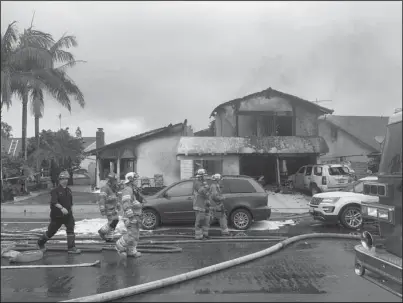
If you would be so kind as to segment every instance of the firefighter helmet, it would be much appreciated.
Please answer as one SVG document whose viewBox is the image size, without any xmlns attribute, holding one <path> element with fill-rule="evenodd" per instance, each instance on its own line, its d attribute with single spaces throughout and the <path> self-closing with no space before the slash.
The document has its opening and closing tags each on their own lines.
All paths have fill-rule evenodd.
<svg viewBox="0 0 403 303">
<path fill-rule="evenodd" d="M 221 180 L 222 178 L 222 176 L 221 175 L 217 173 L 218 174 L 214 174 L 212 177 L 212 180 L 217 181 Z"/>
<path fill-rule="evenodd" d="M 63 171 L 59 174 L 59 178 L 60 180 L 63 179 L 69 179 L 70 177 L 70 173 L 69 175 L 68 171 Z"/>
<path fill-rule="evenodd" d="M 124 183 L 126 184 L 133 181 L 139 177 L 137 173 L 135 172 L 130 172 L 125 175 L 125 179 Z"/>
<path fill-rule="evenodd" d="M 207 173 L 205 169 L 201 168 L 202 169 L 198 169 L 196 175 L 196 177 L 204 176 L 208 174 Z"/>
<path fill-rule="evenodd" d="M 117 177 L 115 173 L 114 172 L 110 172 L 107 176 L 107 179 L 117 179 Z"/>
</svg>

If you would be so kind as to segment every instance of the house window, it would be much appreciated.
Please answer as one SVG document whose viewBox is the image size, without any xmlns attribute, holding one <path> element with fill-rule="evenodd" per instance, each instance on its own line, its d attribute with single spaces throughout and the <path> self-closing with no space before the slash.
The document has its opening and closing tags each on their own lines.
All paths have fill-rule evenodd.
<svg viewBox="0 0 403 303">
<path fill-rule="evenodd" d="M 293 117 L 291 116 L 278 116 L 276 117 L 277 131 L 277 136 L 293 136 Z"/>
<path fill-rule="evenodd" d="M 337 139 L 338 131 L 336 127 L 331 126 L 331 137 L 332 141 L 336 141 Z"/>
</svg>

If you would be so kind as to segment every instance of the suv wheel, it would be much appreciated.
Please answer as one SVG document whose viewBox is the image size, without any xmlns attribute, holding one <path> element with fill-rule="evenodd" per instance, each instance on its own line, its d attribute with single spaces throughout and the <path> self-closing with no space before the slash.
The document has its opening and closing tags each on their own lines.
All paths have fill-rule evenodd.
<svg viewBox="0 0 403 303">
<path fill-rule="evenodd" d="M 362 224 L 362 219 L 361 210 L 359 207 L 355 206 L 347 206 L 347 207 L 343 209 L 342 213 L 340 215 L 340 221 L 343 226 L 349 229 L 356 230 L 360 228 Z"/>
<path fill-rule="evenodd" d="M 231 223 L 234 228 L 238 230 L 245 230 L 249 228 L 252 223 L 252 217 L 249 211 L 245 209 L 237 209 L 231 213 L 231 218 L 230 216 Z"/>
<path fill-rule="evenodd" d="M 316 194 L 320 193 L 320 191 L 318 187 L 317 188 L 316 184 L 312 184 L 314 185 L 311 185 L 311 195 L 314 196 Z"/>
</svg>

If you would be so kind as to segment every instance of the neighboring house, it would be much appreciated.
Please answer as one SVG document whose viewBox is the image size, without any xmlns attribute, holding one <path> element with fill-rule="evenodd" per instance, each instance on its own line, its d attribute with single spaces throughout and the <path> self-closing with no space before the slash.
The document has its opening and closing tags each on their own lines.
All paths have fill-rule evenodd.
<svg viewBox="0 0 403 303">
<path fill-rule="evenodd" d="M 95 169 L 96 163 L 96 157 L 94 156 L 90 156 L 86 155 L 88 151 L 92 150 L 96 148 L 96 137 L 82 137 L 84 150 L 83 152 L 85 156 L 85 158 L 81 161 L 80 166 L 82 168 L 87 170 L 89 175 L 91 179 L 91 183 L 95 185 L 96 175 Z"/>
<path fill-rule="evenodd" d="M 367 175 L 369 156 L 381 152 L 381 144 L 386 133 L 386 128 L 389 117 L 369 116 L 350 116 L 324 115 L 318 118 L 319 124 L 319 135 L 324 138 L 329 148 L 329 153 L 320 157 L 321 163 L 338 163 L 344 161 L 349 161 L 359 178 Z"/>
<path fill-rule="evenodd" d="M 299 167 L 307 164 L 316 163 L 318 157 L 328 151 L 325 141 L 318 134 L 318 117 L 324 114 L 332 113 L 333 111 L 306 100 L 268 88 L 269 89 L 221 104 L 214 109 L 211 115 L 215 118 L 214 125 L 214 134 L 206 130 L 195 133 L 194 137 L 181 138 L 178 149 L 178 158 L 181 162 L 181 178 L 189 178 L 198 167 L 206 168 L 208 173 L 241 174 L 255 177 L 264 175 L 267 183 L 279 183 L 281 178 L 296 172 Z"/>
<path fill-rule="evenodd" d="M 102 128 L 98 129 L 97 134 L 97 141 L 95 149 L 88 151 L 87 155 L 95 156 L 97 161 L 96 168 L 96 187 L 100 187 L 108 173 L 111 171 L 115 172 L 120 180 L 124 179 L 125 174 L 132 171 L 137 172 L 141 177 L 152 178 L 156 175 L 162 175 L 165 186 L 180 180 L 180 164 L 176 157 L 177 149 L 180 138 L 184 136 L 192 136 L 193 134 L 190 126 L 187 125 L 187 120 L 183 121 L 185 122 L 156 129 L 105 145 L 104 140 L 105 135 Z"/>
</svg>

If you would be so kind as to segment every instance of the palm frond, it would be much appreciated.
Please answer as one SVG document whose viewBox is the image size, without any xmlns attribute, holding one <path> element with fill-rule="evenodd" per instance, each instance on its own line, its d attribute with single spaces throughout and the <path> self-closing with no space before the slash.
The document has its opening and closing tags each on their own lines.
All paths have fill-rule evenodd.
<svg viewBox="0 0 403 303">
<path fill-rule="evenodd" d="M 48 49 L 55 43 L 53 38 L 51 34 L 36 30 L 30 29 L 25 29 L 23 34 L 20 35 L 19 39 L 20 45 L 24 47 L 29 46 L 31 46 L 41 48 Z"/>
<path fill-rule="evenodd" d="M 32 115 L 33 115 L 36 117 L 42 118 L 43 117 L 44 109 L 44 101 L 43 92 L 41 89 L 37 89 L 35 88 L 31 90 L 31 100 L 30 107 Z"/>
<path fill-rule="evenodd" d="M 53 69 L 45 69 L 43 70 L 38 70 L 30 72 L 23 72 L 15 73 L 11 85 L 14 92 L 18 94 L 22 87 L 23 88 L 33 89 L 33 88 L 45 90 L 51 94 L 55 99 L 70 111 L 71 111 L 71 104 L 69 96 L 64 86 L 64 82 L 55 74 Z"/>
<path fill-rule="evenodd" d="M 67 94 L 74 97 L 81 107 L 83 108 L 85 107 L 85 103 L 84 96 L 80 89 L 79 88 L 74 82 L 63 70 L 55 69 L 53 71 L 61 81 L 62 81 Z"/>
<path fill-rule="evenodd" d="M 8 71 L 4 70 L 2 70 L 1 73 L 1 108 L 3 108 L 3 106 L 6 106 L 8 110 L 12 104 L 11 96 L 12 96 L 11 86 L 10 75 Z"/>
<path fill-rule="evenodd" d="M 1 50 L 3 56 L 6 53 L 11 51 L 17 42 L 18 37 L 18 33 L 16 27 L 16 21 L 15 21 L 11 23 L 10 23 L 7 28 L 4 34 L 5 35 L 1 35 Z"/>
<path fill-rule="evenodd" d="M 87 63 L 87 61 L 81 60 L 73 60 L 75 61 L 70 61 L 60 66 L 55 68 L 55 69 L 60 70 L 64 72 L 65 72 L 67 68 L 69 68 L 73 67 L 78 63 Z"/>
<path fill-rule="evenodd" d="M 78 44 L 75 36 L 69 36 L 63 35 L 59 40 L 54 43 L 54 45 L 50 47 L 50 52 L 53 53 L 64 48 L 78 47 Z"/>
<path fill-rule="evenodd" d="M 73 54 L 69 52 L 62 50 L 58 50 L 58 49 L 53 52 L 51 52 L 54 62 L 74 62 L 75 60 L 75 58 Z"/>
<path fill-rule="evenodd" d="M 30 46 L 20 47 L 13 51 L 10 55 L 8 59 L 8 64 L 17 68 L 21 70 L 26 70 L 27 65 L 35 65 L 36 68 L 52 68 L 53 64 L 52 56 L 47 49 Z M 27 64 L 29 60 L 32 64 Z"/>
</svg>

